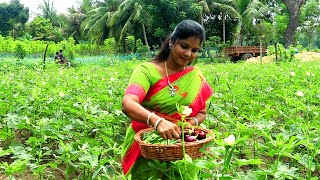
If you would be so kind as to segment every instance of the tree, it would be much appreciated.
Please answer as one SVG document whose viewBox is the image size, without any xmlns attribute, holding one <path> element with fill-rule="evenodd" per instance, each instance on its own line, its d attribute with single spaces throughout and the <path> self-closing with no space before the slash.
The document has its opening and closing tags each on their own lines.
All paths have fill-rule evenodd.
<svg viewBox="0 0 320 180">
<path fill-rule="evenodd" d="M 30 21 L 29 28 L 30 34 L 33 38 L 34 39 L 47 39 L 52 37 L 54 33 L 54 29 L 52 25 L 52 24 L 49 19 L 45 19 L 45 18 L 41 16 L 37 16 L 31 23 Z"/>
<path fill-rule="evenodd" d="M 82 36 L 81 29 L 81 23 L 86 19 L 89 12 L 93 9 L 94 9 L 93 2 L 90 0 L 83 0 L 79 8 L 77 9 L 74 7 L 68 8 L 69 15 L 67 17 L 67 24 L 65 28 L 64 27 L 64 31 L 68 36 L 72 36 L 74 37 L 76 41 L 79 41 L 81 39 L 86 39 L 86 38 Z"/>
<path fill-rule="evenodd" d="M 213 1 L 211 5 L 211 9 L 219 9 L 220 13 L 219 16 L 222 21 L 223 25 L 223 31 L 222 29 L 223 37 L 223 43 L 227 42 L 226 41 L 226 20 L 228 17 L 236 19 L 241 19 L 241 16 L 235 8 L 233 7 L 232 2 L 233 1 L 228 1 L 218 0 L 214 2 Z"/>
<path fill-rule="evenodd" d="M 23 24 L 19 22 L 20 23 L 14 23 L 10 22 L 14 25 L 12 25 L 12 29 L 9 34 L 11 36 L 15 39 L 19 36 L 25 35 L 23 33 L 24 26 Z"/>
<path fill-rule="evenodd" d="M 220 18 L 223 23 L 223 41 L 225 42 L 226 38 L 225 37 L 225 21 L 227 18 L 231 18 L 236 19 L 239 21 L 240 32 L 239 33 L 239 45 L 243 45 L 243 43 L 246 37 L 247 37 L 247 42 L 250 37 L 249 34 L 250 30 L 254 28 L 254 21 L 258 19 L 262 19 L 265 15 L 265 14 L 269 9 L 267 4 L 264 4 L 256 0 L 227 0 L 229 1 L 223 0 L 216 0 L 210 5 L 211 9 L 218 8 L 220 11 Z"/>
<path fill-rule="evenodd" d="M 64 40 L 69 38 L 70 34 L 74 33 L 72 32 L 69 34 L 68 35 L 69 31 L 67 31 L 69 27 L 68 25 L 69 19 L 65 14 L 60 14 L 58 15 L 53 3 L 53 0 L 52 1 L 48 0 L 42 0 L 42 4 L 40 4 L 38 8 L 42 11 L 42 12 L 41 16 L 48 20 L 49 20 L 53 27 L 53 33 L 51 37 L 51 40 L 58 41 Z M 43 37 L 48 38 L 48 36 L 45 36 Z M 41 38 L 39 37 L 37 36 L 37 38 Z"/>
<path fill-rule="evenodd" d="M 320 48 L 320 27 L 318 27 L 316 31 L 315 37 L 315 41 L 314 44 L 316 48 Z"/>
<path fill-rule="evenodd" d="M 202 7 L 202 11 L 200 11 L 199 19 L 200 21 L 200 23 L 203 27 L 204 25 L 203 18 L 205 13 L 209 13 L 210 11 L 210 9 L 207 1 L 205 0 L 199 0 L 198 4 Z"/>
<path fill-rule="evenodd" d="M 210 8 L 210 13 L 205 16 L 205 19 L 204 26 L 206 30 L 206 37 L 216 36 L 220 38 L 223 44 L 227 44 L 229 45 L 233 44 L 234 40 L 236 40 L 235 36 L 238 36 L 236 32 L 237 32 L 239 26 L 239 20 L 231 17 L 230 15 L 226 16 L 225 20 L 223 22 L 221 17 L 222 13 L 221 12 L 222 10 L 218 8 Z M 223 42 L 223 36 L 225 36 L 225 42 Z"/>
<path fill-rule="evenodd" d="M 81 29 L 82 33 L 88 35 L 90 40 L 94 40 L 97 42 L 101 43 L 108 37 L 110 28 L 107 25 L 107 23 L 112 14 L 113 13 L 114 13 L 119 5 L 120 2 L 116 0 L 110 0 L 108 1 L 103 3 L 99 3 L 93 10 L 89 11 L 86 18 L 85 19 L 81 24 Z"/>
<path fill-rule="evenodd" d="M 110 16 L 111 16 L 111 11 L 110 13 L 107 7 L 99 7 L 95 9 L 94 9 L 88 13 L 88 17 L 81 23 L 81 27 L 82 33 L 87 34 L 88 38 L 97 42 L 103 42 L 103 40 L 107 38 L 109 33 L 109 28 L 108 28 L 106 23 Z"/>
<path fill-rule="evenodd" d="M 136 34 L 142 34 L 137 32 L 142 32 L 143 39 L 146 46 L 149 47 L 149 43 L 148 41 L 145 24 L 143 16 L 144 17 L 141 4 L 142 3 L 134 0 L 124 0 L 113 14 L 108 22 L 108 26 L 110 29 L 110 35 L 115 37 L 116 40 L 121 43 L 123 42 L 125 46 L 127 54 L 129 50 L 127 41 L 125 40 L 128 35 L 130 31 L 135 33 Z"/>
<path fill-rule="evenodd" d="M 0 34 L 5 35 L 5 36 L 10 34 L 10 33 L 15 36 L 15 35 L 19 33 L 18 31 L 22 30 L 24 25 L 25 25 L 28 20 L 29 16 L 29 9 L 23 6 L 25 5 L 21 4 L 19 0 L 11 0 L 9 4 L 5 3 L 0 3 Z"/>
<path fill-rule="evenodd" d="M 209 6 L 207 1 L 205 0 L 199 0 L 198 3 L 200 6 L 202 10 L 200 11 L 199 18 L 200 23 L 204 28 L 204 16 L 205 14 L 210 12 Z M 204 39 L 203 43 L 203 47 L 208 55 L 210 57 L 211 57 L 210 48 L 206 47 L 206 39 Z"/>
<path fill-rule="evenodd" d="M 304 6 L 301 11 L 301 31 L 305 33 L 306 34 L 308 49 L 309 52 L 310 50 L 312 41 L 317 32 L 317 28 L 320 27 L 320 2 L 317 0 L 309 0 Z"/>
<path fill-rule="evenodd" d="M 234 0 L 234 3 L 238 12 L 241 16 L 240 27 L 240 31 L 239 44 L 242 45 L 245 38 L 245 35 L 248 35 L 249 29 L 252 28 L 254 21 L 255 20 L 260 19 L 265 16 L 263 15 L 269 10 L 267 4 L 264 4 L 256 0 Z"/>
<path fill-rule="evenodd" d="M 161 43 L 164 38 L 172 32 L 174 28 L 181 20 L 186 19 L 192 19 L 198 21 L 201 14 L 203 8 L 200 2 L 195 0 L 165 0 L 157 1 L 143 0 L 139 0 L 142 7 L 142 17 L 149 17 L 147 18 L 143 18 L 143 21 L 147 28 L 147 32 L 151 36 L 153 36 L 149 38 L 158 38 Z M 160 42 L 155 42 L 158 44 Z"/>
<path fill-rule="evenodd" d="M 108 37 L 115 37 L 117 43 L 126 46 L 125 40 L 127 36 L 132 35 L 137 39 L 144 39 L 144 43 L 148 46 L 150 38 L 152 42 L 151 44 L 159 44 L 159 42 L 155 42 L 155 38 L 159 38 L 161 42 L 163 38 L 167 36 L 171 32 L 172 32 L 177 23 L 184 19 L 190 19 L 199 20 L 200 11 L 203 9 L 197 0 L 166 0 L 160 1 L 138 0 L 120 0 L 118 1 L 115 0 L 111 1 L 106 1 L 91 11 L 81 25 L 82 32 L 90 36 L 90 38 L 102 43 L 101 42 Z M 112 2 L 117 6 L 109 6 Z M 110 8 L 112 7 L 117 7 L 114 9 Z"/>
<path fill-rule="evenodd" d="M 258 23 L 255 28 L 255 33 L 257 36 L 257 42 L 260 42 L 265 45 L 271 43 L 269 42 L 273 42 L 276 37 L 277 33 L 272 24 L 272 23 L 265 21 Z"/>
<path fill-rule="evenodd" d="M 140 24 L 140 20 L 141 8 L 140 4 L 134 0 L 124 0 L 119 6 L 115 12 L 113 13 L 108 22 L 108 26 L 110 29 L 110 35 L 114 37 L 118 43 L 123 43 L 125 46 L 127 54 L 129 51 L 128 45 L 126 39 L 128 33 L 133 27 L 135 23 Z M 145 32 L 145 27 L 143 23 L 141 23 L 141 27 Z M 145 39 L 145 42 L 147 43 L 149 42 Z"/>
<path fill-rule="evenodd" d="M 57 11 L 54 7 L 53 2 L 53 0 L 50 4 L 50 0 L 44 0 L 41 2 L 43 3 L 39 5 L 39 10 L 40 8 L 42 12 L 42 16 L 45 18 L 50 20 L 50 21 L 53 25 L 57 25 L 57 22 L 58 24 L 56 17 L 57 19 Z"/>
<path fill-rule="evenodd" d="M 299 25 L 299 19 L 300 11 L 302 7 L 306 2 L 306 0 L 282 0 L 282 1 L 285 5 L 286 6 L 289 13 L 289 23 L 285 32 L 284 36 L 284 40 L 286 47 L 288 47 L 294 43 L 294 38 L 297 28 Z"/>
</svg>

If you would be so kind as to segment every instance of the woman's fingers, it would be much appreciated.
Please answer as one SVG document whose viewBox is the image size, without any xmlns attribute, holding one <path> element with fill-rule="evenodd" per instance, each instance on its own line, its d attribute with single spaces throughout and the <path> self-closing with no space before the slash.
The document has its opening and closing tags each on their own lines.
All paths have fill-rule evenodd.
<svg viewBox="0 0 320 180">
<path fill-rule="evenodd" d="M 173 139 L 172 133 L 169 131 L 167 131 L 166 136 L 168 139 Z"/>
<path fill-rule="evenodd" d="M 167 138 L 166 134 L 164 133 L 160 133 L 160 134 L 165 141 Z"/>
<path fill-rule="evenodd" d="M 180 137 L 180 130 L 178 126 L 177 125 L 166 120 L 164 120 L 160 122 L 157 128 L 157 130 L 163 138 L 164 139 L 174 139 L 172 138 L 179 139 Z"/>
<path fill-rule="evenodd" d="M 177 126 L 176 130 L 175 128 L 173 132 L 172 130 L 172 134 L 175 139 L 179 139 L 180 137 L 180 130 Z"/>
</svg>

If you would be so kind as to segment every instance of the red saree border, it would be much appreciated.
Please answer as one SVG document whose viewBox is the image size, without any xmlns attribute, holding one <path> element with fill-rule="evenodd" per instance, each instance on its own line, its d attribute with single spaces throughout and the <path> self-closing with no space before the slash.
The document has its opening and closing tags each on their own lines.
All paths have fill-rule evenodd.
<svg viewBox="0 0 320 180">
<path fill-rule="evenodd" d="M 203 79 L 202 82 L 200 90 L 194 101 L 188 106 L 193 109 L 192 110 L 191 116 L 194 116 L 196 112 L 197 112 L 206 108 L 206 102 L 208 98 L 212 95 L 214 91 L 213 90 L 210 86 L 207 81 Z"/>
<path fill-rule="evenodd" d="M 126 153 L 122 161 L 123 174 L 124 172 L 125 176 L 129 171 L 138 158 L 141 156 L 141 151 L 139 145 L 137 141 L 134 141 L 130 148 Z"/>
</svg>

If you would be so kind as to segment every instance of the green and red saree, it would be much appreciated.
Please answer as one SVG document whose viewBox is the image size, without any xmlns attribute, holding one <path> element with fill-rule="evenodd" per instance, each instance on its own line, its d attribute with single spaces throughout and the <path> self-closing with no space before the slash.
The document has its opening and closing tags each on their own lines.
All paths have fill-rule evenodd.
<svg viewBox="0 0 320 180">
<path fill-rule="evenodd" d="M 138 66 L 134 71 L 130 79 L 129 84 L 124 94 L 133 94 L 139 97 L 139 100 L 142 106 L 152 111 L 156 111 L 158 115 L 170 120 L 176 119 L 180 120 L 180 116 L 177 111 L 176 107 L 176 103 L 192 108 L 192 113 L 190 117 L 194 116 L 201 110 L 206 109 L 206 100 L 212 95 L 213 91 L 202 75 L 199 69 L 195 67 L 186 67 L 182 74 L 180 72 L 173 74 L 168 77 L 171 84 L 177 89 L 175 97 L 170 96 L 169 91 L 168 81 L 167 77 L 162 77 L 152 62 L 146 62 Z M 134 139 L 135 133 L 142 129 L 149 128 L 146 124 L 132 120 L 132 124 L 127 130 L 126 136 L 122 152 L 122 157 L 123 171 L 125 175 L 132 174 L 134 180 L 135 179 L 134 174 L 138 175 L 137 179 L 144 179 L 140 176 L 151 177 L 156 179 L 161 178 L 154 169 L 148 166 L 147 160 L 142 157 L 138 143 Z M 178 123 L 175 120 L 174 123 Z"/>
</svg>

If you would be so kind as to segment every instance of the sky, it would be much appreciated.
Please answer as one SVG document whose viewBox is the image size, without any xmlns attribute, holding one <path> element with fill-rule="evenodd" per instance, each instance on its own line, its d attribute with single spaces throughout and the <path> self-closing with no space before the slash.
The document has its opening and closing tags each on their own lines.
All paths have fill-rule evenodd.
<svg viewBox="0 0 320 180">
<path fill-rule="evenodd" d="M 50 4 L 53 2 L 53 5 L 57 12 L 59 14 L 67 12 L 67 8 L 74 6 L 74 7 L 78 7 L 78 3 L 76 2 L 82 2 L 79 0 L 49 0 Z M 43 1 L 44 0 L 20 0 L 21 3 L 24 4 L 25 7 L 29 7 L 29 12 L 30 18 L 34 18 L 36 15 L 37 14 L 42 12 L 38 9 L 40 3 L 41 5 Z M 0 0 L 0 3 L 6 3 L 10 2 L 10 0 Z"/>
</svg>

